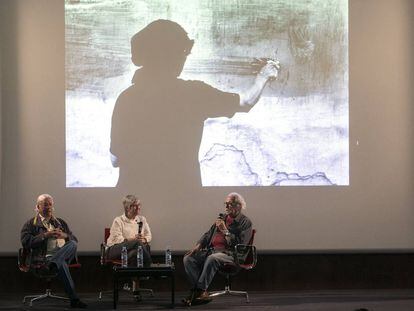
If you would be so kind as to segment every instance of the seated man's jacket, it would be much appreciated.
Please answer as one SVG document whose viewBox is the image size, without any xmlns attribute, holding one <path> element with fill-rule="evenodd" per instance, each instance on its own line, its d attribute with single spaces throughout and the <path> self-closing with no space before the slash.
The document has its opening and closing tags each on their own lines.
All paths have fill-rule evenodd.
<svg viewBox="0 0 414 311">
<path fill-rule="evenodd" d="M 47 249 L 47 241 L 48 239 L 43 236 L 48 230 L 43 224 L 39 215 L 38 215 L 33 218 L 29 219 L 23 226 L 21 232 L 21 242 L 24 249 L 30 250 L 31 254 L 30 261 L 31 264 L 40 264 L 45 262 Z M 68 225 L 62 218 L 51 217 L 50 222 L 56 229 L 60 229 L 69 236 L 65 240 L 66 242 L 71 240 L 78 241 L 77 239 L 70 230 Z"/>
<path fill-rule="evenodd" d="M 232 254 L 232 251 L 235 245 L 240 244 L 249 244 L 252 234 L 252 223 L 250 219 L 246 216 L 240 213 L 234 220 L 228 228 L 230 234 L 226 237 L 227 245 L 226 253 Z M 202 248 L 210 248 L 211 239 L 216 232 L 216 228 L 215 223 L 207 232 L 202 235 L 198 242 Z M 230 217 L 229 215 L 225 217 Z"/>
</svg>

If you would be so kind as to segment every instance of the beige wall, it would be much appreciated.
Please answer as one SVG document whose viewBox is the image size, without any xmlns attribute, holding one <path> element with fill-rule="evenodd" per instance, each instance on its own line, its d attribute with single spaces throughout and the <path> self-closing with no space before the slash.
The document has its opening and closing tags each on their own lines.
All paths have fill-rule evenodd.
<svg viewBox="0 0 414 311">
<path fill-rule="evenodd" d="M 258 249 L 289 250 L 382 250 L 414 249 L 414 67 L 413 2 L 409 0 L 351 0 L 349 5 L 350 47 L 350 187 L 210 188 L 204 191 L 207 199 L 186 210 L 177 202 L 170 203 L 165 197 L 166 205 L 153 206 L 151 202 L 144 202 L 145 214 L 150 219 L 154 237 L 153 249 L 163 249 L 168 243 L 175 249 L 187 249 L 219 212 L 226 192 L 236 190 L 244 194 L 248 202 L 248 213 L 258 230 L 257 243 Z M 2 156 L 3 160 L 0 229 L 0 251 L 13 252 L 19 247 L 19 232 L 22 223 L 33 214 L 34 200 L 39 193 L 48 192 L 55 196 L 57 213 L 68 221 L 80 240 L 80 250 L 97 251 L 103 234 L 103 227 L 109 226 L 114 216 L 121 213 L 120 200 L 121 194 L 115 189 L 65 189 L 65 158 L 64 5 L 63 1 L 45 0 L 1 0 L 0 8 L 6 13 L 0 23 L 0 28 L 5 29 L 2 80 Z M 194 200 L 190 192 L 185 200 Z"/>
<path fill-rule="evenodd" d="M 2 157 L 2 65 L 3 59 L 2 61 L 3 48 L 4 44 L 3 43 L 3 29 L 0 29 L 0 194 L 1 192 L 1 177 Z M 0 10 L 0 21 L 2 18 L 2 14 Z M 0 211 L 1 213 L 1 209 L 0 207 Z"/>
</svg>

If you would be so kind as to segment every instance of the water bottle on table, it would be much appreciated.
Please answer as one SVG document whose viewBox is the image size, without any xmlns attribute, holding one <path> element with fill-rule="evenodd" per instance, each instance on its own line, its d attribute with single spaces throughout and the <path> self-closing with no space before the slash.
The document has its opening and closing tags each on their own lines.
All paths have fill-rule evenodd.
<svg viewBox="0 0 414 311">
<path fill-rule="evenodd" d="M 121 254 L 121 264 L 122 268 L 124 268 L 128 267 L 128 254 L 127 249 L 124 245 L 124 247 L 122 247 Z"/>
<path fill-rule="evenodd" d="M 143 248 L 140 244 L 137 248 L 137 266 L 138 268 L 142 268 L 143 266 Z"/>
<path fill-rule="evenodd" d="M 172 256 L 171 247 L 169 246 L 167 246 L 165 252 L 165 264 L 169 266 L 173 265 L 172 264 Z"/>
</svg>

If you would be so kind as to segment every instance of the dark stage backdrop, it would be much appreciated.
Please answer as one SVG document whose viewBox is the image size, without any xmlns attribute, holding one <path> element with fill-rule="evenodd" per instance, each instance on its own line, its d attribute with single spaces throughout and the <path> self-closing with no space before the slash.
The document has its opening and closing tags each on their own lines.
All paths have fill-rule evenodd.
<svg viewBox="0 0 414 311">
<path fill-rule="evenodd" d="M 290 254 L 277 254 L 259 255 L 258 264 L 255 269 L 248 271 L 242 271 L 233 279 L 232 288 L 236 290 L 259 291 L 317 290 L 374 289 L 412 289 L 414 285 L 413 275 L 414 271 L 414 254 L 405 253 L 383 254 Z M 110 267 L 99 267 L 99 256 L 90 256 L 80 255 L 79 260 L 82 265 L 81 269 L 73 269 L 72 273 L 78 292 L 93 293 L 103 289 L 108 291 L 113 287 Z M 40 292 L 43 287 L 40 281 L 30 273 L 23 273 L 18 270 L 16 264 L 16 256 L 0 256 L 0 271 L 3 278 L 9 281 L 0 283 L 0 292 L 5 293 L 32 293 Z M 178 255 L 173 257 L 176 269 L 175 279 L 176 291 L 185 292 L 189 289 L 182 261 L 182 256 Z M 141 283 L 144 288 L 151 288 L 155 291 L 170 291 L 169 282 L 164 280 L 151 279 Z M 210 287 L 211 290 L 220 290 L 224 288 L 224 277 L 217 273 Z M 54 282 L 52 290 L 63 290 L 58 282 Z M 153 256 L 155 262 L 163 261 L 163 256 Z"/>
<path fill-rule="evenodd" d="M 240 165 L 229 164 L 226 176 L 216 175 L 217 167 L 209 166 L 200 172 L 200 164 L 210 147 L 204 148 L 195 165 L 173 176 L 157 172 L 139 180 L 141 187 L 127 190 L 142 197 L 143 211 L 153 230 L 153 250 L 161 250 L 170 244 L 174 250 L 187 250 L 222 210 L 224 196 L 231 191 L 240 192 L 247 200 L 247 213 L 258 230 L 256 245 L 263 251 L 322 251 L 401 250 L 414 248 L 414 215 L 412 207 L 414 201 L 413 98 L 413 3 L 408 0 L 359 0 L 349 2 L 349 12 L 335 11 L 330 18 L 342 17 L 342 42 L 347 42 L 349 24 L 349 97 L 347 75 L 347 45 L 338 45 L 325 56 L 335 61 L 331 66 L 342 68 L 342 81 L 335 74 L 324 76 L 313 70 L 298 70 L 292 65 L 289 77 L 280 75 L 287 83 L 273 82 L 267 86 L 263 95 L 268 101 L 258 103 L 256 115 L 270 117 L 269 110 L 282 113 L 289 111 L 286 127 L 278 119 L 276 132 L 273 123 L 252 124 L 263 143 L 274 138 L 263 136 L 262 127 L 271 126 L 284 142 L 310 133 L 335 133 L 331 136 L 310 135 L 307 139 L 275 153 L 284 155 L 286 161 L 278 161 L 267 149 L 265 158 L 260 152 L 252 154 L 259 159 L 274 159 L 275 175 L 261 175 L 256 179 L 247 178 L 243 181 L 233 177 Z M 67 220 L 80 240 L 79 250 L 97 252 L 103 236 L 103 228 L 110 225 L 114 217 L 122 213 L 121 200 L 127 189 L 94 182 L 94 187 L 84 187 L 83 181 L 69 181 L 72 165 L 67 156 L 72 123 L 68 118 L 74 112 L 76 119 L 87 119 L 89 128 L 94 131 L 102 126 L 90 113 L 68 111 L 68 90 L 75 89 L 77 79 L 65 72 L 65 67 L 83 70 L 73 65 L 98 64 L 118 76 L 125 73 L 124 68 L 129 62 L 126 50 L 118 55 L 88 57 L 88 50 L 68 48 L 66 38 L 83 27 L 82 20 L 76 20 L 76 28 L 67 27 L 71 16 L 65 16 L 65 2 L 49 0 L 0 1 L 2 126 L 2 142 L 0 248 L 1 252 L 14 252 L 19 246 L 19 233 L 22 223 L 34 214 L 35 199 L 39 193 L 51 193 L 55 198 L 57 215 Z M 231 42 L 232 51 L 217 49 L 229 43 L 222 40 L 221 34 L 226 33 L 233 39 L 233 29 L 224 27 L 231 18 L 231 11 L 221 16 L 204 16 L 204 21 L 223 20 L 223 24 L 212 24 L 213 41 L 206 41 L 206 32 L 195 36 L 197 27 L 192 28 L 193 20 L 177 20 L 195 41 L 185 72 L 188 78 L 206 81 L 211 85 L 236 92 L 253 77 L 249 65 L 254 57 L 280 58 L 282 65 L 304 62 L 304 66 L 314 66 L 308 59 L 325 51 L 320 45 L 323 34 L 330 38 L 330 24 L 317 25 L 320 17 L 309 5 L 299 14 L 294 7 L 280 12 L 280 19 L 275 17 L 279 11 L 274 7 L 265 14 L 260 6 L 260 30 L 265 38 L 276 38 L 274 42 L 262 40 L 256 44 L 254 35 Z M 268 182 L 279 173 L 278 164 L 291 162 L 289 152 L 328 143 L 332 140 L 332 153 L 320 153 L 318 149 L 308 150 L 298 163 L 297 168 L 327 163 L 333 164 L 314 176 L 317 183 L 312 186 L 254 186 L 258 180 Z M 329 119 L 334 116 L 331 124 L 323 123 L 316 132 L 306 130 L 315 128 L 313 118 L 306 124 L 301 122 L 321 107 L 309 99 L 302 101 L 304 96 L 321 96 L 326 92 L 335 96 L 327 101 L 341 103 L 339 111 L 334 104 L 319 111 Z M 93 75 L 86 86 L 93 90 L 108 90 L 117 85 L 119 79 L 100 81 L 107 74 L 88 70 L 80 76 Z M 214 131 L 221 133 L 221 126 L 227 127 L 229 120 L 219 119 L 207 124 L 217 128 L 204 129 L 206 143 L 213 142 L 215 155 L 220 154 L 218 147 L 228 144 L 209 139 Z M 199 180 L 178 182 L 176 178 L 195 172 L 210 179 L 203 188 Z M 168 172 L 174 171 L 177 162 L 159 161 L 165 154 L 154 153 L 154 161 Z M 76 176 L 84 175 L 103 182 L 108 179 L 93 177 L 94 162 L 80 167 Z M 329 172 L 340 172 L 341 177 L 336 186 L 321 186 Z M 85 135 L 74 141 L 85 150 L 100 153 Z M 256 48 L 282 44 L 284 37 L 294 45 L 264 53 Z M 194 135 L 189 127 L 178 143 L 184 148 L 178 156 L 186 156 L 187 137 Z M 287 168 L 280 173 L 299 173 L 288 177 L 299 180 L 301 176 L 313 176 L 317 171 L 302 173 Z M 191 110 L 173 115 L 181 125 L 193 114 Z M 204 63 L 205 58 L 218 54 L 223 57 L 233 53 L 234 58 Z M 291 24 L 283 26 L 284 13 L 298 14 Z M 75 8 L 78 3 L 87 12 L 87 4 L 99 1 L 66 1 Z M 79 50 L 81 58 L 69 67 L 68 57 Z M 108 20 L 108 29 L 103 29 L 97 38 L 114 33 Z M 348 3 L 342 1 L 322 2 L 326 5 L 339 4 L 346 8 Z M 136 26 L 123 40 L 145 25 L 149 20 Z M 110 103 L 113 96 L 104 92 L 99 95 Z M 242 138 L 254 150 L 263 149 Z M 209 53 L 204 42 L 214 42 Z M 326 157 L 337 154 L 339 163 Z M 100 40 L 83 42 L 86 47 L 92 42 L 99 45 Z M 74 151 L 69 158 L 84 157 Z M 134 1 L 149 9 L 146 1 Z M 214 69 L 222 80 L 214 81 Z M 273 29 L 285 30 L 274 37 Z M 237 156 L 237 149 L 226 148 L 232 154 Z M 254 34 L 255 29 L 246 29 L 245 34 Z M 349 164 L 345 171 L 337 163 Z M 222 186 L 210 186 L 217 181 L 223 182 Z M 163 122 L 155 117 L 146 121 Z M 179 7 L 171 7 L 172 12 L 179 12 Z M 293 96 L 299 103 L 285 99 Z M 239 128 L 245 128 L 251 120 L 242 124 Z M 153 18 L 167 18 L 163 13 Z M 152 147 L 150 138 L 145 146 Z M 240 11 L 248 10 L 241 4 Z M 236 58 L 245 52 L 245 58 Z M 322 74 L 331 71 L 322 68 Z M 126 75 L 127 86 L 131 76 Z M 273 98 L 281 99 L 273 104 Z M 110 119 L 111 110 L 105 116 Z M 193 68 L 204 69 L 201 73 Z M 119 1 L 120 6 L 128 1 Z"/>
</svg>

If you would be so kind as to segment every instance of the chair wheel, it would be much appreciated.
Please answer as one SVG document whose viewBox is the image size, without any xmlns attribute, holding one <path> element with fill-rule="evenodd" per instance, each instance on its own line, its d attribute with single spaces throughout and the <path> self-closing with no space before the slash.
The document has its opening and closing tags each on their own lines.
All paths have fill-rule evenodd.
<svg viewBox="0 0 414 311">
<path fill-rule="evenodd" d="M 193 302 L 189 299 L 184 298 L 183 297 L 182 302 L 185 306 L 190 307 L 192 303 Z"/>
<path fill-rule="evenodd" d="M 140 292 L 141 291 L 133 291 L 133 297 L 136 302 L 141 302 L 142 300 L 142 296 Z"/>
</svg>

